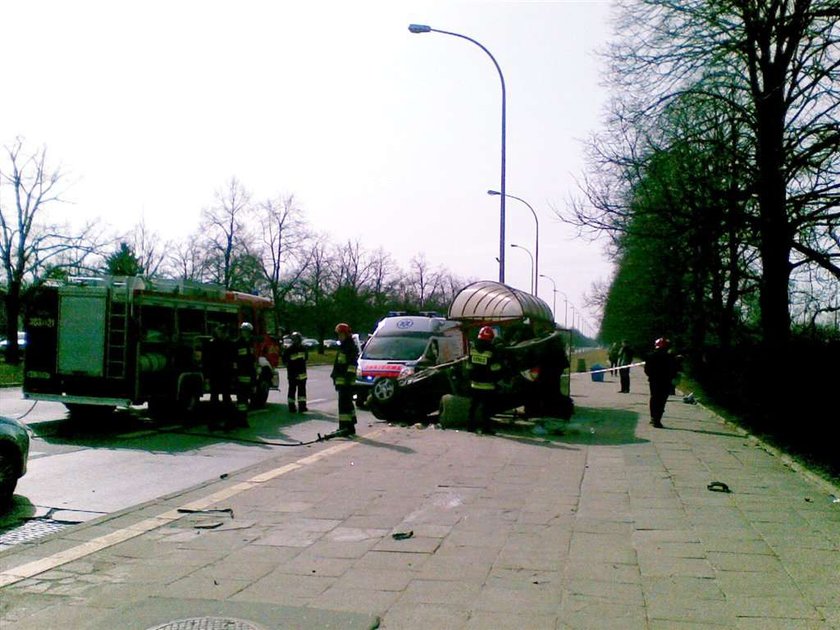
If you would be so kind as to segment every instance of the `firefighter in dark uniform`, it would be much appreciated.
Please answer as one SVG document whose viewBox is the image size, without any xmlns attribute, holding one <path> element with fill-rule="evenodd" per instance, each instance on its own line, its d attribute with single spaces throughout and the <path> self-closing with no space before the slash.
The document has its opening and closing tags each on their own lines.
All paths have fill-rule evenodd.
<svg viewBox="0 0 840 630">
<path fill-rule="evenodd" d="M 297 411 L 307 412 L 306 384 L 307 380 L 307 369 L 308 353 L 302 342 L 302 335 L 298 332 L 293 332 L 291 336 L 291 345 L 283 349 L 282 360 L 287 369 L 288 387 L 287 399 L 289 412 L 293 413 Z"/>
<path fill-rule="evenodd" d="M 247 413 L 256 379 L 256 363 L 254 355 L 253 326 L 250 322 L 243 322 L 240 326 L 240 333 L 234 343 L 235 357 L 234 355 L 236 382 L 236 408 L 235 421 L 232 426 L 248 427 Z"/>
<path fill-rule="evenodd" d="M 345 323 L 339 323 L 335 329 L 339 343 L 331 375 L 335 387 L 338 394 L 338 408 L 339 424 L 338 431 L 346 435 L 355 435 L 356 414 L 353 399 L 353 388 L 355 383 L 358 358 L 358 349 L 352 337 L 351 327 Z"/>
<path fill-rule="evenodd" d="M 651 417 L 650 424 L 656 428 L 663 428 L 661 421 L 674 379 L 678 371 L 676 359 L 669 351 L 670 341 L 663 337 L 655 340 L 653 353 L 646 360 L 644 370 L 648 377 L 650 393 L 649 405 Z"/>
<path fill-rule="evenodd" d="M 234 365 L 234 358 L 231 345 L 226 326 L 220 323 L 215 327 L 213 336 L 208 342 L 206 354 L 207 373 L 210 384 L 211 413 L 208 424 L 211 429 L 217 427 L 221 418 L 230 414 L 232 410 L 231 384 L 233 379 Z"/>
<path fill-rule="evenodd" d="M 468 425 L 468 430 L 474 432 L 479 429 L 485 434 L 494 434 L 489 411 L 497 391 L 498 384 L 502 374 L 503 365 L 498 347 L 494 347 L 495 331 L 489 326 L 485 326 L 480 329 L 475 342 L 471 344 L 470 351 L 466 367 L 470 383 L 470 403 Z"/>
</svg>

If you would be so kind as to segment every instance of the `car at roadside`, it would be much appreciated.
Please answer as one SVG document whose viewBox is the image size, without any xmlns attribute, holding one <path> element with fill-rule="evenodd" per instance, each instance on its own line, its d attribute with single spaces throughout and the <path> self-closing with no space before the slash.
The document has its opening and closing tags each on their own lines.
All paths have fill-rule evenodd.
<svg viewBox="0 0 840 630">
<path fill-rule="evenodd" d="M 303 347 L 307 349 L 314 349 L 318 347 L 319 343 L 317 339 L 309 338 L 303 338 L 302 343 Z"/>
<path fill-rule="evenodd" d="M 8 504 L 12 497 L 19 478 L 26 474 L 30 442 L 29 430 L 19 421 L 8 417 L 0 416 L 0 507 Z"/>
</svg>

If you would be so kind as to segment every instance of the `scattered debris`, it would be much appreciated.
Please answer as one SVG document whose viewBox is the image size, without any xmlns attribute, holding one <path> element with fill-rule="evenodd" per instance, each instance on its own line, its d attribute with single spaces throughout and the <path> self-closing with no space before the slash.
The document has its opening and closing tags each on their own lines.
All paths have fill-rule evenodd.
<svg viewBox="0 0 840 630">
<path fill-rule="evenodd" d="M 196 529 L 215 529 L 223 525 L 223 521 L 206 521 L 208 522 L 203 522 L 195 524 L 194 527 Z"/>
<path fill-rule="evenodd" d="M 407 532 L 396 532 L 392 534 L 392 538 L 396 540 L 404 540 L 413 537 L 414 532 L 411 530 Z"/>
<path fill-rule="evenodd" d="M 691 392 L 683 397 L 683 402 L 686 404 L 695 404 L 698 402 L 697 401 L 693 393 L 694 392 Z"/>
<path fill-rule="evenodd" d="M 714 492 L 731 493 L 731 490 L 726 483 L 719 481 L 714 481 L 707 485 L 707 489 Z"/>
<path fill-rule="evenodd" d="M 214 509 L 200 509 L 200 510 L 185 508 L 178 508 L 176 512 L 187 514 L 210 514 L 225 513 L 229 514 L 230 518 L 233 519 L 234 515 L 232 508 Z"/>
</svg>

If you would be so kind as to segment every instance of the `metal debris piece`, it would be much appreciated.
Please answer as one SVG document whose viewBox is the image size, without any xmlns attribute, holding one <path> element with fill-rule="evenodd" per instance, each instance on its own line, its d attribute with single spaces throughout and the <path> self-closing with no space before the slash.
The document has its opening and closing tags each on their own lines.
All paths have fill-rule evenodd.
<svg viewBox="0 0 840 630">
<path fill-rule="evenodd" d="M 199 510 L 186 508 L 178 508 L 176 512 L 187 514 L 212 514 L 225 513 L 229 514 L 232 519 L 234 518 L 234 514 L 232 508 L 214 509 L 203 509 Z"/>
<path fill-rule="evenodd" d="M 731 493 L 731 490 L 726 483 L 719 481 L 714 481 L 707 485 L 707 489 L 710 491 L 726 493 Z"/>
<path fill-rule="evenodd" d="M 413 537 L 414 532 L 411 530 L 407 532 L 396 532 L 392 534 L 392 538 L 396 540 L 404 540 Z"/>
</svg>

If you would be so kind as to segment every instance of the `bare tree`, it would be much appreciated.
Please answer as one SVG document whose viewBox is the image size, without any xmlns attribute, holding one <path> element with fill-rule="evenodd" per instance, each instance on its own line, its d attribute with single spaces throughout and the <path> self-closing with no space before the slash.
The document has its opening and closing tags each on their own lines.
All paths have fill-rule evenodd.
<svg viewBox="0 0 840 630">
<path fill-rule="evenodd" d="M 785 347 L 790 333 L 789 287 L 797 256 L 840 277 L 836 260 L 840 260 L 834 229 L 840 197 L 840 125 L 837 114 L 840 109 L 840 54 L 840 4 L 835 0 L 766 1 L 762 0 L 623 0 L 619 3 L 623 10 L 618 25 L 623 38 L 608 52 L 614 68 L 612 78 L 624 104 L 622 112 L 636 128 L 655 118 L 671 100 L 689 92 L 721 101 L 739 115 L 752 138 L 752 165 L 755 169 L 756 231 L 761 262 L 760 295 L 762 337 L 770 353 Z"/>
<path fill-rule="evenodd" d="M 49 221 L 48 210 L 63 201 L 64 176 L 60 169 L 48 166 L 46 146 L 28 153 L 21 137 L 10 146 L 4 147 L 9 167 L 0 170 L 0 262 L 4 276 L 6 292 L 5 309 L 6 313 L 7 361 L 14 363 L 19 362 L 19 349 L 17 343 L 18 322 L 22 307 L 22 294 L 27 282 L 36 282 L 47 269 L 61 265 L 78 265 L 97 248 L 93 242 L 95 225 L 89 224 L 74 232 L 70 227 Z"/>
<path fill-rule="evenodd" d="M 312 251 L 306 247 L 308 235 L 301 211 L 296 204 L 293 194 L 265 200 L 260 203 L 258 209 L 262 246 L 262 254 L 261 258 L 262 270 L 273 300 L 275 309 L 275 327 L 279 328 L 281 321 L 285 318 L 284 305 L 286 297 L 295 287 L 306 270 Z"/>
<path fill-rule="evenodd" d="M 149 230 L 143 217 L 140 222 L 135 226 L 129 238 L 130 244 L 144 275 L 151 278 L 159 276 L 161 273 L 167 258 L 166 252 L 173 246 L 168 242 L 162 242 L 159 234 Z"/>
<path fill-rule="evenodd" d="M 426 259 L 424 254 L 418 254 L 411 259 L 410 264 L 409 280 L 412 286 L 418 309 L 424 309 L 430 301 L 434 299 L 435 295 L 439 293 L 441 288 L 441 273 L 430 269 L 430 265 Z"/>
<path fill-rule="evenodd" d="M 250 253 L 250 236 L 246 227 L 246 220 L 251 210 L 250 194 L 236 177 L 232 177 L 224 187 L 215 192 L 215 204 L 202 212 L 202 231 L 207 242 L 208 263 L 211 275 L 211 280 L 229 288 L 233 285 L 233 276 L 235 257 L 240 253 Z"/>
<path fill-rule="evenodd" d="M 204 267 L 205 253 L 202 247 L 200 236 L 196 234 L 176 243 L 171 247 L 172 251 L 165 261 L 167 273 L 173 277 L 191 281 L 202 281 L 204 277 Z"/>
</svg>

